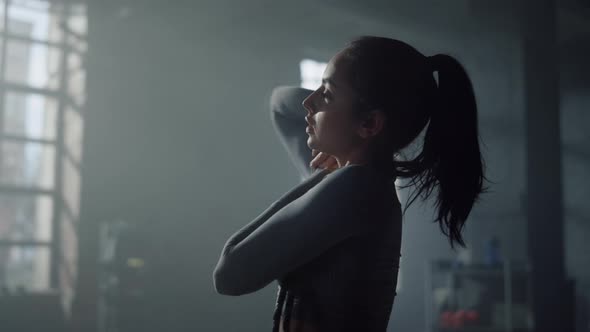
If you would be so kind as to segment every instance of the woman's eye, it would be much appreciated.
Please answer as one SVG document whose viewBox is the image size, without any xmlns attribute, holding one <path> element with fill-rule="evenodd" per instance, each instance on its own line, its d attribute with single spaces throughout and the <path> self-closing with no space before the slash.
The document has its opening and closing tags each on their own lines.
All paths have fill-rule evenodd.
<svg viewBox="0 0 590 332">
<path fill-rule="evenodd" d="M 323 98 L 327 101 L 331 100 L 330 99 L 330 97 L 325 92 L 321 92 L 323 93 L 321 94 Z"/>
</svg>

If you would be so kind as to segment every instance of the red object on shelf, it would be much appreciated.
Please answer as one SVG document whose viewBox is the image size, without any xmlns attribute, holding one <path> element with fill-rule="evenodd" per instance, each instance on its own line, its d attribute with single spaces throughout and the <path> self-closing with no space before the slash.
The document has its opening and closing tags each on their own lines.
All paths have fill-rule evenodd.
<svg viewBox="0 0 590 332">
<path fill-rule="evenodd" d="M 444 328 L 449 328 L 452 326 L 452 322 L 454 313 L 451 311 L 442 311 L 440 317 L 440 326 Z"/>
<path fill-rule="evenodd" d="M 467 310 L 462 309 L 455 311 L 451 311 L 447 310 L 441 312 L 439 321 L 440 327 L 445 328 L 461 328 L 472 323 L 479 321 L 479 312 L 475 310 L 471 309 Z"/>
<path fill-rule="evenodd" d="M 474 310 L 467 310 L 466 313 L 466 320 L 469 322 L 475 322 L 479 321 L 479 315 L 478 311 Z"/>
<path fill-rule="evenodd" d="M 456 328 L 464 327 L 463 326 L 466 318 L 466 314 L 465 310 L 461 310 L 463 309 L 459 310 L 454 313 L 452 321 L 453 321 L 452 326 Z"/>
</svg>

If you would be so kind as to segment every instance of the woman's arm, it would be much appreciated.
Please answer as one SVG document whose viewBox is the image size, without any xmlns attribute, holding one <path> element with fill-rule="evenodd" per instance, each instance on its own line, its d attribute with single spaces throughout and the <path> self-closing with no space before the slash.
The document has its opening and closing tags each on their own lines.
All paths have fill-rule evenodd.
<svg viewBox="0 0 590 332">
<path fill-rule="evenodd" d="M 224 256 L 227 250 L 240 242 L 264 223 L 274 214 L 285 206 L 301 196 L 323 179 L 323 177 L 329 173 L 327 170 L 317 168 L 311 176 L 288 191 L 272 204 L 251 222 L 234 234 L 227 240 L 222 252 L 222 256 Z"/>
<path fill-rule="evenodd" d="M 306 111 L 301 102 L 313 91 L 308 89 L 292 86 L 278 86 L 273 89 L 270 100 L 270 115 L 273 126 L 282 143 L 298 171 L 302 181 L 311 175 L 312 171 L 309 165 L 312 159 L 311 149 L 307 145 L 308 135 L 305 130 L 307 123 L 305 120 Z"/>
<path fill-rule="evenodd" d="M 289 272 L 310 261 L 341 241 L 369 230 L 387 211 L 383 209 L 391 205 L 391 197 L 386 195 L 387 183 L 380 179 L 369 169 L 361 165 L 350 165 L 334 171 L 302 195 L 283 206 L 277 202 L 243 228 L 226 243 L 213 275 L 215 288 L 218 293 L 236 296 L 251 293 L 264 287 L 274 280 L 284 277 Z"/>
</svg>

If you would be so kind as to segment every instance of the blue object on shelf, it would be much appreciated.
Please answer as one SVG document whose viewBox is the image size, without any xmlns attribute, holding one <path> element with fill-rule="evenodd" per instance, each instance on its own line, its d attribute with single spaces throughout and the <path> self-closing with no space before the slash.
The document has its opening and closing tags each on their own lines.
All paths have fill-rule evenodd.
<svg viewBox="0 0 590 332">
<path fill-rule="evenodd" d="M 486 244 L 485 253 L 485 264 L 492 266 L 500 265 L 502 261 L 500 250 L 500 241 L 496 236 L 492 236 Z"/>
</svg>

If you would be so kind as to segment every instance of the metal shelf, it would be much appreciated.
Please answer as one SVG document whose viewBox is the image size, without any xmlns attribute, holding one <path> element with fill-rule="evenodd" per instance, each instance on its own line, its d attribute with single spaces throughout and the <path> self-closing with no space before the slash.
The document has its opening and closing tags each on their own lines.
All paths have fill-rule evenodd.
<svg viewBox="0 0 590 332">
<path fill-rule="evenodd" d="M 427 262 L 425 272 L 426 331 L 439 332 L 491 332 L 500 331 L 505 332 L 528 331 L 532 329 L 532 293 L 530 279 L 530 265 L 526 262 L 517 262 L 506 260 L 500 264 L 493 266 L 479 263 L 457 266 L 452 261 L 437 260 Z M 454 327 L 445 326 L 441 314 L 445 311 L 468 310 L 478 314 L 479 320 L 469 322 L 469 325 L 461 327 L 462 323 L 455 321 Z"/>
</svg>

